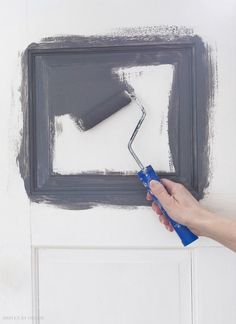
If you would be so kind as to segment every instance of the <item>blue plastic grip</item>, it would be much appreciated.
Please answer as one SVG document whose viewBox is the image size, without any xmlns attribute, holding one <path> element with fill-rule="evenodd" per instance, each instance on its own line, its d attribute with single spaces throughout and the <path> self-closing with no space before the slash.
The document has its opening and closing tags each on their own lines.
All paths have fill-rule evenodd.
<svg viewBox="0 0 236 324">
<path fill-rule="evenodd" d="M 162 206 L 159 201 L 152 193 L 149 187 L 149 184 L 151 180 L 155 180 L 160 181 L 159 177 L 158 176 L 155 172 L 151 165 L 150 165 L 138 172 L 138 176 L 140 180 L 147 190 L 152 196 L 155 202 L 159 207 L 161 211 L 166 217 L 169 221 L 176 232 L 180 238 L 184 246 L 186 246 L 190 244 L 194 241 L 198 239 L 198 236 L 197 236 L 193 233 L 185 226 L 175 222 L 168 214 L 164 208 Z"/>
</svg>

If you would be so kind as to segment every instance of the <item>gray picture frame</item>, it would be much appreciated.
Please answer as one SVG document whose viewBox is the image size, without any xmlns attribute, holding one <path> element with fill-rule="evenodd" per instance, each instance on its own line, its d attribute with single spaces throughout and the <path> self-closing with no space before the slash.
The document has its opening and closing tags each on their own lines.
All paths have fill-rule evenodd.
<svg viewBox="0 0 236 324">
<path fill-rule="evenodd" d="M 144 206 L 150 204 L 145 198 L 145 190 L 140 183 L 136 175 L 129 175 L 113 172 L 105 175 L 97 173 L 92 174 L 62 175 L 54 173 L 52 169 L 52 151 L 53 139 L 52 114 L 50 110 L 50 100 L 47 87 L 54 69 L 53 58 L 58 55 L 66 60 L 70 55 L 76 56 L 93 54 L 98 55 L 126 52 L 159 53 L 160 64 L 175 64 L 175 73 L 170 100 L 168 122 L 170 147 L 175 167 L 175 173 L 158 172 L 160 176 L 184 183 L 197 199 L 202 198 L 208 182 L 209 168 L 208 135 L 209 131 L 208 123 L 209 119 L 210 100 L 213 90 L 213 81 L 211 61 L 209 57 L 209 50 L 199 36 L 179 36 L 172 39 L 158 35 L 152 35 L 152 37 L 140 38 L 139 36 L 133 37 L 65 37 L 54 39 L 47 39 L 38 44 L 31 44 L 25 52 L 23 59 L 23 82 L 22 91 L 24 119 L 24 125 L 21 150 L 19 156 L 20 169 L 28 195 L 32 201 L 52 203 L 63 208 L 76 209 L 86 209 L 99 204 L 104 204 L 124 206 Z"/>
</svg>

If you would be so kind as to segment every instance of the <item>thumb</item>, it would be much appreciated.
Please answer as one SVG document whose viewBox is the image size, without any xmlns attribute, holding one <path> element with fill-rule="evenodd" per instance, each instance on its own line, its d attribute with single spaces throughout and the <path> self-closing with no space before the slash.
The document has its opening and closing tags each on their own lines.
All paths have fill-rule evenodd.
<svg viewBox="0 0 236 324">
<path fill-rule="evenodd" d="M 165 209 L 168 211 L 168 209 L 170 209 L 172 201 L 171 197 L 165 188 L 159 181 L 153 180 L 149 182 L 149 184 L 152 194 L 156 197 L 164 208 Z"/>
</svg>

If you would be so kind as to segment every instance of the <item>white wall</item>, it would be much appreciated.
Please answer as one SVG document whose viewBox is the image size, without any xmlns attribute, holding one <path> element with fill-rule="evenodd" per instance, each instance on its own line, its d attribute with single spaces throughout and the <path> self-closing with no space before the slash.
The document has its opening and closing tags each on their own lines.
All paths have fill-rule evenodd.
<svg viewBox="0 0 236 324">
<path fill-rule="evenodd" d="M 208 191 L 209 196 L 206 200 L 208 206 L 234 212 L 236 207 L 233 201 L 233 196 L 236 190 L 233 184 L 236 179 L 234 168 L 236 160 L 236 152 L 232 149 L 235 136 L 235 111 L 234 106 L 236 94 L 234 90 L 236 75 L 236 67 L 234 61 L 234 55 L 236 47 L 234 40 L 235 1 L 202 1 L 198 2 L 192 1 L 147 1 L 138 3 L 134 1 L 88 1 L 84 2 L 72 1 L 42 1 L 20 1 L 1 2 L 4 9 L 1 13 L 3 17 L 1 22 L 3 38 L 8 45 L 7 51 L 2 51 L 2 74 L 6 75 L 3 86 L 7 89 L 2 95 L 2 100 L 8 101 L 8 106 L 13 105 L 12 109 L 6 109 L 6 120 L 10 120 L 12 129 L 10 133 L 11 141 L 19 140 L 18 130 L 21 125 L 21 120 L 19 96 L 20 78 L 19 71 L 20 57 L 17 57 L 29 43 L 39 41 L 42 37 L 68 34 L 83 35 L 113 32 L 118 28 L 127 27 L 140 27 L 162 25 L 173 25 L 190 27 L 207 42 L 213 49 L 213 56 L 217 62 L 217 91 L 213 105 L 211 123 L 211 140 L 210 144 L 212 156 L 212 177 Z M 9 127 L 5 121 L 2 129 Z M 5 171 L 2 179 L 7 180 Z M 15 116 L 15 112 L 19 112 L 17 120 Z M 5 138 L 5 150 L 7 149 L 7 143 Z M 4 156 L 9 156 L 6 151 Z M 15 171 L 17 177 L 19 172 Z M 11 121 L 15 119 L 15 124 Z"/>
<path fill-rule="evenodd" d="M 29 43 L 39 41 L 42 37 L 58 35 L 75 34 L 84 35 L 101 33 L 114 31 L 116 28 L 163 25 L 175 25 L 193 27 L 194 31 L 213 47 L 213 55 L 217 61 L 217 91 L 212 112 L 211 125 L 212 177 L 209 190 L 209 206 L 213 208 L 216 202 L 218 208 L 223 207 L 228 210 L 234 210 L 235 206 L 231 195 L 235 194 L 235 188 L 233 184 L 236 179 L 234 168 L 236 160 L 236 153 L 233 149 L 235 134 L 235 111 L 234 107 L 236 94 L 234 90 L 236 77 L 236 67 L 234 61 L 234 55 L 236 47 L 234 40 L 234 29 L 235 1 L 211 1 L 205 2 L 169 1 L 169 5 L 166 1 L 125 2 L 119 1 L 88 1 L 84 2 L 72 1 L 48 1 L 13 1 L 7 2 L 1 1 L 1 24 L 2 44 L 7 44 L 7 48 L 1 52 L 1 71 L 4 76 L 1 80 L 1 85 L 4 90 L 1 95 L 2 107 L 9 107 L 4 109 L 1 129 L 4 134 L 9 133 L 11 146 L 19 145 L 20 136 L 18 131 L 21 126 L 20 99 L 19 89 L 21 80 L 20 75 L 20 54 Z M 13 151 L 6 136 L 2 136 L 2 153 L 6 160 Z M 7 172 L 1 171 L 2 187 L 7 181 Z M 19 177 L 18 169 L 14 168 L 15 175 Z M 210 205 L 215 196 L 219 200 Z M 13 147 L 16 156 L 17 148 Z"/>
<path fill-rule="evenodd" d="M 235 106 L 236 98 L 236 66 L 235 61 L 236 43 L 235 39 L 236 5 L 234 0 L 216 1 L 174 1 L 166 0 L 126 1 L 90 0 L 84 1 L 15 0 L 11 1 L 0 1 L 1 8 L 0 13 L 1 56 L 0 63 L 0 104 L 1 108 L 0 135 L 1 158 L 0 163 L 0 245 L 0 281 L 1 301 L 5 315 L 31 314 L 30 250 L 31 244 L 35 247 L 82 246 L 113 246 L 128 247 L 132 246 L 147 247 L 179 247 L 178 238 L 164 231 L 150 209 L 140 208 L 132 210 L 109 207 L 100 207 L 85 211 L 66 211 L 51 207 L 29 203 L 16 163 L 16 158 L 20 143 L 20 132 L 22 125 L 22 119 L 19 87 L 21 83 L 20 55 L 30 42 L 38 42 L 42 37 L 68 34 L 85 35 L 110 32 L 123 27 L 140 27 L 162 25 L 172 25 L 193 27 L 194 31 L 213 47 L 213 55 L 217 62 L 217 91 L 212 111 L 210 148 L 211 148 L 212 177 L 208 193 L 203 202 L 210 209 L 234 216 L 236 211 L 235 189 L 236 175 L 235 169 L 236 161 L 236 152 L 234 148 L 236 114 Z M 222 299 L 227 298 L 230 306 L 235 298 L 233 276 L 230 272 L 231 279 L 227 285 L 221 284 L 222 296 L 215 298 L 212 309 L 216 312 L 212 322 L 207 321 L 206 312 L 200 303 L 200 317 L 196 317 L 196 323 L 221 323 L 221 313 Z M 211 250 L 207 252 L 201 260 L 200 278 L 205 285 L 208 279 L 201 276 L 204 272 L 204 258 L 209 260 L 214 256 L 218 261 L 224 258 L 221 254 Z M 200 296 L 205 296 L 208 301 L 219 292 L 215 285 L 208 287 L 204 295 L 203 290 L 199 291 Z M 226 255 L 224 260 L 233 267 L 234 257 Z M 222 277 L 229 275 L 222 266 L 217 274 Z M 199 245 L 212 245 L 208 240 L 200 239 Z M 235 317 L 232 313 L 227 323 L 235 323 Z M 219 264 L 216 260 L 214 274 Z"/>
</svg>

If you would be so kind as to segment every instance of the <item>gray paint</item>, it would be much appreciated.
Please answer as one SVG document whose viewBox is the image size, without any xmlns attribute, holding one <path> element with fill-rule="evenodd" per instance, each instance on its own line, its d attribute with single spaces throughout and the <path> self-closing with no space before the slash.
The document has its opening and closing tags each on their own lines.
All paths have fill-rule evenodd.
<svg viewBox="0 0 236 324">
<path fill-rule="evenodd" d="M 131 99 L 127 92 L 124 91 L 113 94 L 111 97 L 109 97 L 99 104 L 97 104 L 93 107 L 86 107 L 85 112 L 78 117 L 80 118 L 76 120 L 78 125 L 81 130 L 86 131 L 92 128 L 112 115 L 116 112 L 125 107 L 131 102 Z M 117 86 L 119 90 L 119 85 L 117 85 Z"/>
<path fill-rule="evenodd" d="M 160 175 L 185 183 L 197 198 L 202 198 L 204 190 L 208 184 L 209 164 L 208 139 L 208 128 L 209 110 L 214 94 L 214 79 L 211 54 L 209 49 L 198 36 L 192 35 L 189 30 L 184 29 L 160 27 L 143 34 L 141 30 L 123 30 L 120 35 L 82 37 L 72 36 L 45 39 L 39 44 L 31 44 L 24 53 L 22 61 L 23 74 L 22 87 L 22 103 L 24 118 L 24 124 L 21 149 L 19 155 L 20 172 L 25 182 L 25 186 L 30 199 L 37 202 L 43 201 L 55 204 L 64 208 L 89 208 L 98 204 L 107 204 L 129 206 L 149 205 L 145 198 L 145 192 L 135 175 L 125 175 L 121 173 L 77 175 L 61 176 L 52 172 L 52 162 L 54 131 L 53 118 L 68 113 L 77 121 L 94 107 L 102 107 L 97 105 L 125 89 L 125 85 L 111 70 L 115 68 L 143 65 L 174 64 L 175 69 L 169 106 L 168 123 L 170 148 L 176 174 L 163 173 Z M 95 119 L 99 119 L 99 113 L 95 114 Z"/>
</svg>

